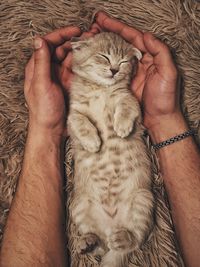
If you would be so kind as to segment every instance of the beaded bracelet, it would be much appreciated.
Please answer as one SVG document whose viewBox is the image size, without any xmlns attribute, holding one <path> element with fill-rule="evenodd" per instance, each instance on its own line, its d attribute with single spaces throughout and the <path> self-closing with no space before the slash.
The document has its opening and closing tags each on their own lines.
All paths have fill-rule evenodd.
<svg viewBox="0 0 200 267">
<path fill-rule="evenodd" d="M 154 144 L 153 147 L 156 151 L 157 150 L 163 147 L 174 143 L 175 142 L 185 139 L 185 138 L 195 134 L 195 131 L 193 130 L 189 130 L 181 134 L 175 136 L 171 138 L 166 140 L 166 141 L 161 142 L 157 144 Z"/>
</svg>

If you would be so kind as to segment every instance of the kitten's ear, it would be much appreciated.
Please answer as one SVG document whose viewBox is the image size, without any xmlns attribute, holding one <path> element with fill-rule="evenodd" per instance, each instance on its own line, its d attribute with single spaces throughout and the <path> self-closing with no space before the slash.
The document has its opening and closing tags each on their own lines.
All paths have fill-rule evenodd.
<svg viewBox="0 0 200 267">
<path fill-rule="evenodd" d="M 72 37 L 71 40 L 72 49 L 75 50 L 81 50 L 81 48 L 88 47 L 90 42 L 90 40 L 88 39 L 84 39 L 86 40 L 79 38 L 81 37 Z"/>
<path fill-rule="evenodd" d="M 139 60 L 141 60 L 142 56 L 142 54 L 140 50 L 134 47 L 132 48 L 133 52 L 133 55 Z"/>
</svg>

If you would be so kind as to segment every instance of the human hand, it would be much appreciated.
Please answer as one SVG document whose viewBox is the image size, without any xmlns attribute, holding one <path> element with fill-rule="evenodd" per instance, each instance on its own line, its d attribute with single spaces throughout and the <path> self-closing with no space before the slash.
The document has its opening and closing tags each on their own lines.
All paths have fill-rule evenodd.
<svg viewBox="0 0 200 267">
<path fill-rule="evenodd" d="M 178 86 L 178 73 L 176 67 L 174 63 L 169 49 L 166 45 L 149 33 L 144 33 L 143 38 L 144 44 L 147 50 L 143 57 L 139 66 L 137 75 L 133 81 L 133 90 L 138 93 L 138 95 L 143 104 L 144 112 L 144 123 L 146 127 L 150 130 L 160 124 L 162 120 L 168 119 L 175 115 L 180 113 Z"/>
<path fill-rule="evenodd" d="M 98 12 L 96 16 L 96 22 L 102 30 L 112 31 L 122 36 L 124 39 L 132 44 L 143 52 L 143 59 L 139 62 L 137 73 L 132 82 L 131 88 L 135 95 L 143 106 L 144 120 L 144 124 L 150 131 L 154 128 L 160 127 L 161 123 L 169 122 L 171 120 L 176 120 L 182 117 L 180 110 L 179 104 L 177 83 L 178 77 L 177 69 L 174 64 L 169 50 L 167 46 L 149 33 L 142 33 L 135 29 L 130 27 L 123 23 L 109 17 L 103 12 Z"/>
<path fill-rule="evenodd" d="M 67 90 L 69 90 L 70 84 L 72 78 L 71 63 L 72 58 L 70 51 L 69 53 L 71 47 L 70 42 L 71 37 L 80 35 L 80 29 L 76 27 L 67 27 L 55 31 L 43 37 L 36 37 L 35 42 L 35 51 L 33 54 L 26 67 L 25 74 L 24 92 L 29 111 L 29 128 L 34 129 L 38 132 L 46 133 L 44 135 L 51 135 L 59 137 L 63 137 L 65 130 L 65 119 L 66 109 L 67 109 L 64 96 L 67 96 Z M 84 33 L 83 37 L 88 37 L 97 33 L 97 29 L 94 24 L 90 31 L 91 32 Z"/>
</svg>

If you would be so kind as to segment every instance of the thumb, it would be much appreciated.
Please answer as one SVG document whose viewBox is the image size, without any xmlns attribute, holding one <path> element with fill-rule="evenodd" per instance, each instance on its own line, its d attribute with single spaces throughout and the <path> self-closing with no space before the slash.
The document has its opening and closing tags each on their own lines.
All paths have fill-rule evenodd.
<svg viewBox="0 0 200 267">
<path fill-rule="evenodd" d="M 49 48 L 46 41 L 40 37 L 36 37 L 34 40 L 34 46 L 35 50 L 34 55 L 34 77 L 37 77 L 37 81 L 39 78 L 39 80 L 46 81 L 50 79 L 51 75 L 51 56 Z"/>
<path fill-rule="evenodd" d="M 154 64 L 157 66 L 158 71 L 159 71 L 168 75 L 177 73 L 176 72 L 176 68 L 173 61 L 172 56 L 169 49 L 165 44 L 155 37 L 150 33 L 144 33 L 144 38 L 143 36 L 144 41 L 144 44 L 147 50 L 153 57 Z"/>
</svg>

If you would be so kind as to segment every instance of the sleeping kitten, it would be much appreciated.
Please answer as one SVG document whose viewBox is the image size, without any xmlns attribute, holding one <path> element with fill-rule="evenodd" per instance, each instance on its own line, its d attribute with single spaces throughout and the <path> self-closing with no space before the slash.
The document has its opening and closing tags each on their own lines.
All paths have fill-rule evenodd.
<svg viewBox="0 0 200 267">
<path fill-rule="evenodd" d="M 100 33 L 89 39 L 76 42 L 72 42 L 73 54 L 73 71 L 75 75 L 72 85 L 70 111 L 68 124 L 70 134 L 73 144 L 75 165 L 74 188 L 73 200 L 70 208 L 73 221 L 76 225 L 81 236 L 77 248 L 78 253 L 91 253 L 102 258 L 101 267 L 117 267 L 127 266 L 127 254 L 142 245 L 149 233 L 152 223 L 153 197 L 151 191 L 151 177 L 150 162 L 142 139 L 141 112 L 137 101 L 129 89 L 130 80 L 138 62 L 142 56 L 140 51 L 126 42 L 119 36 L 113 33 Z"/>
</svg>

